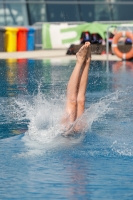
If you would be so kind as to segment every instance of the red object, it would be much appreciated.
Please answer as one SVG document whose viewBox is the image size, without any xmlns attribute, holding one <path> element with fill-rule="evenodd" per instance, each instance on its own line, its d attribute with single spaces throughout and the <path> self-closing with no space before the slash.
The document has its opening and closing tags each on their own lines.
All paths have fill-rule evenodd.
<svg viewBox="0 0 133 200">
<path fill-rule="evenodd" d="M 17 51 L 26 51 L 27 49 L 27 35 L 28 29 L 24 27 L 20 27 L 19 29 L 18 27 L 17 38 Z"/>
<path fill-rule="evenodd" d="M 27 84 L 27 59 L 18 59 L 17 62 L 17 66 L 18 80 L 19 87 L 24 87 L 22 86 Z"/>
<path fill-rule="evenodd" d="M 131 39 L 131 40 L 133 44 L 133 34 L 129 31 L 120 31 L 122 32 L 118 32 L 113 38 L 112 43 L 112 50 L 114 54 L 118 56 L 118 57 L 124 59 L 122 60 L 127 60 L 133 57 L 133 48 L 132 48 L 126 53 L 121 52 L 118 47 L 118 43 L 120 38 L 126 36 L 126 37 Z"/>
</svg>

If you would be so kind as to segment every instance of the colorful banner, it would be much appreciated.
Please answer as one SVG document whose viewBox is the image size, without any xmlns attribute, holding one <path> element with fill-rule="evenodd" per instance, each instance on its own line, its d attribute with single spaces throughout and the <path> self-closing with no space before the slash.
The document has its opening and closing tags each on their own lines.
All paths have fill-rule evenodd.
<svg viewBox="0 0 133 200">
<path fill-rule="evenodd" d="M 83 31 L 88 31 L 91 33 L 96 33 L 100 34 L 102 38 L 105 38 L 106 36 L 105 34 L 109 25 L 97 23 L 96 22 L 94 23 L 87 23 L 75 25 L 73 25 L 66 23 L 56 24 L 44 23 L 42 27 L 42 35 L 43 49 L 66 48 L 67 48 L 72 44 L 80 44 L 80 40 L 81 34 Z"/>
</svg>

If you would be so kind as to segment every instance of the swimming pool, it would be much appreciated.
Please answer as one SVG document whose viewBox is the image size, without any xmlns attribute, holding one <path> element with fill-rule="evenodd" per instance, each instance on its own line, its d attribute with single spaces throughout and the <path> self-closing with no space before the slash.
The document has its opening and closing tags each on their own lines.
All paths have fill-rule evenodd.
<svg viewBox="0 0 133 200">
<path fill-rule="evenodd" d="M 14 60 L 11 59 L 7 60 L 1 60 L 0 69 L 0 199 L 82 199 L 121 199 L 125 200 L 129 199 L 133 199 L 133 147 L 132 143 L 133 139 L 133 62 L 109 62 L 108 68 L 105 61 L 92 61 L 89 76 L 89 83 L 87 89 L 86 110 L 84 115 L 88 125 L 87 129 L 79 135 L 63 138 L 59 129 L 59 123 L 64 104 L 66 84 L 73 69 L 75 61 L 61 60 L 56 59 L 48 60 L 30 60 L 24 59 Z"/>
</svg>

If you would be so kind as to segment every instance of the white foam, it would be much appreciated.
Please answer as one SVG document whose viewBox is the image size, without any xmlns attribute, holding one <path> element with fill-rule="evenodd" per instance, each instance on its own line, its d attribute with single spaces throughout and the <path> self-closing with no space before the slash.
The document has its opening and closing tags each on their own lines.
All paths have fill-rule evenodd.
<svg viewBox="0 0 133 200">
<path fill-rule="evenodd" d="M 17 109 L 17 116 L 19 116 L 19 120 L 25 119 L 29 120 L 28 129 L 28 130 L 24 137 L 28 137 L 30 141 L 35 141 L 43 144 L 51 142 L 56 137 L 61 134 L 61 127 L 60 120 L 61 118 L 64 105 L 64 100 L 60 99 L 61 98 L 55 99 L 46 99 L 44 94 L 43 94 L 39 92 L 38 95 L 33 97 L 32 100 L 22 100 L 18 99 L 16 102 L 17 106 L 20 109 Z M 114 94 L 106 96 L 106 97 L 102 99 L 101 98 L 99 102 L 91 104 L 89 108 L 87 109 L 83 115 L 77 122 L 86 120 L 85 121 L 87 122 L 83 132 L 91 128 L 93 122 L 97 120 L 102 116 L 109 112 L 111 108 L 109 107 L 111 103 L 111 102 L 116 101 L 118 97 L 118 93 L 114 93 Z"/>
<path fill-rule="evenodd" d="M 81 118 L 80 118 L 74 123 L 86 122 L 83 130 L 78 138 L 73 137 L 65 138 L 61 137 L 62 131 L 62 127 L 60 122 L 64 107 L 64 97 L 57 95 L 52 95 L 56 98 L 46 97 L 44 93 L 38 92 L 37 96 L 29 96 L 21 98 L 16 99 L 12 104 L 13 109 L 12 113 L 17 113 L 11 119 L 21 123 L 26 123 L 25 120 L 27 120 L 28 125 L 28 129 L 22 138 L 26 149 L 21 156 L 40 155 L 50 148 L 51 149 L 57 147 L 73 145 L 81 142 L 83 138 L 84 133 L 91 129 L 93 123 L 100 120 L 104 116 L 111 111 L 113 108 L 112 104 L 117 102 L 119 97 L 121 93 L 117 91 L 117 92 L 108 95 L 96 102 L 91 104 L 87 104 L 87 108 Z"/>
</svg>

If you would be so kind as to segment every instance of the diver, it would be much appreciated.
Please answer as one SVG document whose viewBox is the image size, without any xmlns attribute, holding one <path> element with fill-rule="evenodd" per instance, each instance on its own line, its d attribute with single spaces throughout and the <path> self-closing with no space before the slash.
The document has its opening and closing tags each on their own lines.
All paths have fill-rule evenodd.
<svg viewBox="0 0 133 200">
<path fill-rule="evenodd" d="M 81 122 L 79 124 L 77 119 L 79 119 L 82 115 L 84 113 L 85 105 L 85 97 L 88 80 L 88 76 L 90 65 L 91 59 L 91 55 L 90 42 L 86 42 L 79 50 L 76 54 L 77 61 L 72 73 L 68 82 L 66 96 L 66 98 L 65 113 L 63 114 L 62 123 L 65 128 L 65 134 L 71 134 L 72 130 L 74 132 L 78 132 L 82 130 L 84 126 L 84 124 L 85 123 Z M 77 123 L 73 123 L 76 122 L 78 122 Z"/>
</svg>

